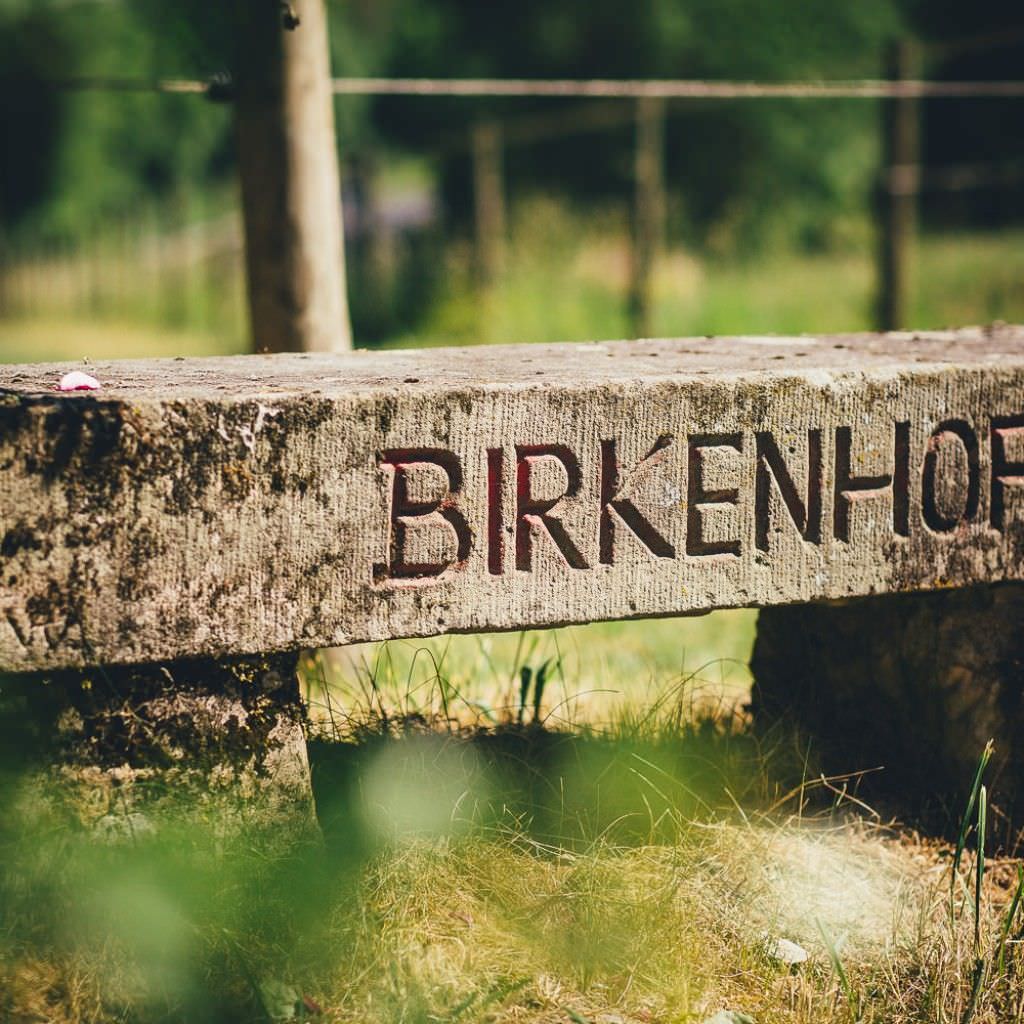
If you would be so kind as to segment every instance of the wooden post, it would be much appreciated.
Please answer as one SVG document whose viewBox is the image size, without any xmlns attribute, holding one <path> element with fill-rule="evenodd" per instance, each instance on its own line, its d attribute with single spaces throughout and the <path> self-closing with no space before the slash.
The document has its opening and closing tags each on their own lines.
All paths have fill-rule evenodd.
<svg viewBox="0 0 1024 1024">
<path fill-rule="evenodd" d="M 911 248 L 916 228 L 919 146 L 918 103 L 914 98 L 889 99 L 883 103 L 884 166 L 880 200 L 882 225 L 879 259 L 879 297 L 877 321 L 881 330 L 895 330 L 909 326 L 909 310 Z M 914 57 L 912 45 L 906 39 L 891 44 L 887 56 L 887 77 L 895 82 L 913 77 Z"/>
<path fill-rule="evenodd" d="M 506 220 L 502 165 L 502 151 L 501 130 L 497 121 L 479 121 L 473 126 L 471 147 L 473 168 L 476 260 L 476 270 L 480 284 L 486 288 L 498 279 L 504 266 Z"/>
<path fill-rule="evenodd" d="M 246 263 L 252 340 L 256 351 L 336 351 L 352 347 L 345 284 L 340 183 L 336 150 L 325 5 L 323 0 L 293 0 L 288 5 L 275 0 L 234 0 L 237 47 L 234 74 L 236 94 L 236 133 L 245 227 Z"/>
<path fill-rule="evenodd" d="M 664 181 L 664 100 L 659 98 L 644 98 L 636 103 L 635 196 L 632 271 L 629 305 L 631 329 L 634 337 L 649 337 L 652 332 L 652 277 L 657 257 L 664 243 L 665 196 Z"/>
</svg>

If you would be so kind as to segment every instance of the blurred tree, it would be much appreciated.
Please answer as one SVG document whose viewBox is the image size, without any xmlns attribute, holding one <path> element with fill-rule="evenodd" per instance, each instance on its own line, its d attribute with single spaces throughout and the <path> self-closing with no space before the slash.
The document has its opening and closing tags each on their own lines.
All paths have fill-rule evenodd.
<svg viewBox="0 0 1024 1024">
<path fill-rule="evenodd" d="M 137 210 L 140 199 L 163 199 L 182 189 L 201 189 L 228 179 L 235 166 L 230 110 L 193 95 L 53 89 L 54 80 L 79 76 L 144 78 L 205 78 L 231 68 L 233 47 L 227 5 L 195 0 L 134 0 L 130 3 L 72 0 L 29 3 L 18 0 L 0 0 L 0 121 L 5 141 L 0 159 L 0 224 L 7 232 L 31 232 L 34 237 L 68 238 L 88 232 L 110 215 Z M 349 63 L 371 51 L 352 40 L 366 19 L 339 16 L 332 43 Z M 366 103 L 346 109 L 345 136 L 358 136 L 366 123 Z"/>
<path fill-rule="evenodd" d="M 3 143 L 0 147 L 0 227 L 10 224 L 52 197 L 55 181 L 55 166 L 60 140 L 67 127 L 63 107 L 54 93 L 40 84 L 66 61 L 70 45 L 44 12 L 25 5 L 13 5 L 9 1 L 0 8 L 0 125 L 3 131 Z"/>
<path fill-rule="evenodd" d="M 29 169 L 21 164 L 23 153 L 32 154 L 41 167 L 30 190 L 16 187 L 18 175 L 6 174 L 0 184 L 0 205 L 7 230 L 27 228 L 37 236 L 69 237 L 92 230 L 106 217 L 137 208 L 140 198 L 166 195 L 184 180 L 200 184 L 223 173 L 231 161 L 227 113 L 191 96 L 53 89 L 53 80 L 75 76 L 152 77 L 195 72 L 198 62 L 187 61 L 193 38 L 156 29 L 164 27 L 149 17 L 150 0 L 127 4 L 80 2 L 26 6 L 9 2 L 0 7 L 0 27 L 4 134 L 17 143 L 5 145 L 5 160 L 27 176 Z"/>
<path fill-rule="evenodd" d="M 1024 220 L 1024 102 L 1014 98 L 977 100 L 936 100 L 923 105 L 923 161 L 932 168 L 981 164 L 980 173 L 984 177 L 984 165 L 1003 167 L 1008 173 L 1001 186 L 966 189 L 956 193 L 924 192 L 924 212 L 929 222 L 947 225 L 973 224 L 994 227 Z M 908 0 L 909 14 L 925 45 L 925 72 L 931 77 L 946 80 L 995 80 L 1020 78 L 1024 60 L 1024 10 L 1018 0 L 977 0 L 969 5 L 950 0 Z"/>
</svg>

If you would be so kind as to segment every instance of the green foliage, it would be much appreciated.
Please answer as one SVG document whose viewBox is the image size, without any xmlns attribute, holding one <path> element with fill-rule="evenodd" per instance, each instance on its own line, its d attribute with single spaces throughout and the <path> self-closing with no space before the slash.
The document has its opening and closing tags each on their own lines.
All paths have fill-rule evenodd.
<svg viewBox="0 0 1024 1024">
<path fill-rule="evenodd" d="M 232 66 L 231 5 L 155 0 L 27 4 L 10 0 L 0 7 L 0 64 L 13 82 L 0 113 L 18 132 L 17 158 L 9 151 L 0 180 L 0 213 L 6 231 L 27 225 L 50 236 L 80 235 L 113 213 L 132 208 L 140 196 L 206 188 L 226 175 L 233 166 L 230 111 L 195 96 L 51 91 L 45 83 L 67 76 L 205 77 Z M 901 27 L 894 0 L 869 0 L 839 5 L 820 0 L 793 0 L 768 6 L 748 0 L 647 0 L 631 5 L 627 18 L 617 0 L 529 0 L 519 5 L 483 5 L 465 0 L 382 0 L 330 4 L 333 61 L 336 74 L 406 74 L 598 77 L 828 78 L 877 73 L 881 43 Z M 875 166 L 876 111 L 871 103 L 777 103 L 682 106 L 671 114 L 668 169 L 680 223 L 726 250 L 754 237 L 783 234 L 788 240 L 819 245 L 830 241 L 834 215 L 862 208 Z M 531 109 L 530 103 L 347 99 L 336 104 L 343 151 L 350 153 L 378 139 L 419 152 L 464 134 L 466 120 L 482 110 L 513 116 Z M 552 187 L 578 197 L 626 193 L 632 171 L 628 130 L 546 144 L 513 154 L 514 187 Z M 462 169 L 454 164 L 446 173 L 461 181 Z"/>
<path fill-rule="evenodd" d="M 19 148 L 8 152 L 5 162 L 15 167 L 0 181 L 0 207 L 4 229 L 32 231 L 36 236 L 66 238 L 91 232 L 109 216 L 137 206 L 141 197 L 166 195 L 187 181 L 199 186 L 221 174 L 228 162 L 229 112 L 192 97 L 86 91 L 54 91 L 53 80 L 72 76 L 153 77 L 197 71 L 196 65 L 182 68 L 184 43 L 173 35 L 160 33 L 146 16 L 147 4 L 75 3 L 0 10 L 0 63 L 11 80 L 2 91 L 3 117 L 17 116 L 22 97 L 28 95 L 34 110 L 19 120 Z M 26 181 L 16 173 L 23 150 L 35 156 L 40 177 Z"/>
<path fill-rule="evenodd" d="M 56 90 L 53 82 L 69 78 L 207 78 L 232 66 L 231 5 L 189 0 L 172 4 L 161 0 L 133 0 L 129 3 L 51 2 L 31 5 L 9 0 L 0 7 L 0 121 L 19 145 L 5 146 L 0 161 L 0 230 L 9 235 L 45 240 L 80 238 L 91 234 L 111 216 L 136 211 L 142 201 L 218 190 L 235 168 L 230 106 L 213 103 L 199 96 L 80 89 Z M 372 54 L 359 35 L 360 22 L 340 14 L 332 27 L 337 60 L 351 70 L 357 54 Z M 339 124 L 347 143 L 357 139 L 365 120 L 361 107 L 349 107 Z"/>
<path fill-rule="evenodd" d="M 795 0 L 767 5 L 749 0 L 644 0 L 630 5 L 627 18 L 617 0 L 569 0 L 556 4 L 535 0 L 513 5 L 479 5 L 466 0 L 442 0 L 427 7 L 421 0 L 394 0 L 394 40 L 386 70 L 396 75 L 456 75 L 748 79 L 831 79 L 879 75 L 884 42 L 904 28 L 895 0 L 867 0 L 854 4 L 835 4 L 822 0 Z M 841 241 L 833 227 L 852 212 L 864 214 L 877 167 L 878 105 L 860 102 L 761 101 L 672 105 L 667 132 L 668 183 L 676 199 L 676 220 L 682 233 L 733 253 L 742 243 L 782 241 L 816 247 Z M 511 188 L 559 191 L 585 199 L 629 196 L 632 172 L 632 133 L 627 129 L 558 139 L 509 154 Z M 483 113 L 513 118 L 526 111 L 559 109 L 549 100 L 412 101 L 392 98 L 377 105 L 388 136 L 403 145 L 430 146 L 435 140 L 460 137 L 467 121 Z M 465 167 L 454 160 L 448 168 L 450 200 L 468 211 Z M 573 104 L 564 104 L 568 124 L 572 121 Z"/>
</svg>

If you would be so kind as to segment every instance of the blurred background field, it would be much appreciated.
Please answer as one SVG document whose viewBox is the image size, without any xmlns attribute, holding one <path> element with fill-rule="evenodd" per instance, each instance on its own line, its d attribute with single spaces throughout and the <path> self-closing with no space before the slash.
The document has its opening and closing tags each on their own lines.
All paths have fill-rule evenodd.
<svg viewBox="0 0 1024 1024">
<path fill-rule="evenodd" d="M 161 236 L 126 250 L 100 243 L 94 252 L 33 257 L 7 266 L 0 332 L 0 357 L 6 362 L 242 353 L 248 349 L 240 223 L 233 216 L 214 242 L 187 245 Z M 504 277 L 482 297 L 472 281 L 472 247 L 454 240 L 438 257 L 443 264 L 432 303 L 421 319 L 373 342 L 383 347 L 586 340 L 630 337 L 627 305 L 629 241 L 623 226 L 596 223 L 546 197 L 526 199 L 517 210 Z M 870 252 L 783 253 L 731 259 L 694 253 L 681 247 L 665 251 L 653 274 L 652 334 L 671 336 L 858 331 L 872 328 L 876 271 Z M 1024 227 L 997 231 L 930 234 L 917 243 L 913 324 L 937 327 L 1024 319 Z"/>
<path fill-rule="evenodd" d="M 84 79 L 186 77 L 205 80 L 231 66 L 234 54 L 227 8 L 199 3 L 4 0 L 0 7 L 0 112 L 6 142 L 0 161 L 0 360 L 242 352 L 248 346 L 240 215 L 230 106 L 201 96 L 81 88 Z M 343 189 L 349 299 L 357 346 L 427 345 L 629 337 L 638 326 L 630 311 L 636 256 L 639 115 L 632 101 L 341 96 L 335 100 Z M 877 325 L 885 152 L 883 100 L 775 100 L 668 103 L 662 110 L 661 183 L 646 333 L 666 335 L 860 330 Z M 778 81 L 883 77 L 893 39 L 906 42 L 914 75 L 937 81 L 1013 78 L 1024 54 L 1018 9 L 1004 0 L 962 6 L 883 0 L 844 5 L 792 0 L 771 5 L 655 0 L 633 5 L 566 0 L 482 11 L 464 0 L 329 3 L 333 68 L 335 75 L 697 78 Z M 917 232 L 910 245 L 911 280 L 904 326 L 919 329 L 1024 317 L 1024 104 L 1012 98 L 927 100 L 917 105 Z M 481 131 L 496 142 L 496 162 L 479 163 Z"/>
</svg>

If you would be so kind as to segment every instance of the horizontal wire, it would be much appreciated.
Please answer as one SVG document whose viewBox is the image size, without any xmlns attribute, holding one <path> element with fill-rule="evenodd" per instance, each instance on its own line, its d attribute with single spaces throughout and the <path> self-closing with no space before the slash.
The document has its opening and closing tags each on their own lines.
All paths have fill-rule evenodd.
<svg viewBox="0 0 1024 1024">
<path fill-rule="evenodd" d="M 332 79 L 332 90 L 337 95 L 377 95 L 468 98 L 509 97 L 730 100 L 741 99 L 909 99 L 948 98 L 1024 98 L 1024 80 L 943 82 L 916 80 L 793 81 L 773 83 L 749 81 L 573 79 L 454 79 L 353 77 Z M 208 81 L 192 79 L 154 79 L 92 76 L 56 79 L 46 84 L 56 89 L 191 94 L 225 93 L 231 89 L 230 79 L 218 77 Z"/>
<path fill-rule="evenodd" d="M 139 93 L 207 94 L 215 84 L 215 80 L 128 78 L 124 77 L 75 76 L 49 80 L 44 85 L 61 91 L 99 91 Z"/>
<path fill-rule="evenodd" d="M 333 92 L 340 95 L 400 95 L 409 96 L 664 99 L 827 98 L 949 98 L 1024 97 L 1024 80 L 940 82 L 916 80 L 882 80 L 787 82 L 772 83 L 735 81 L 679 80 L 571 80 L 376 78 L 339 78 L 333 80 Z"/>
</svg>

